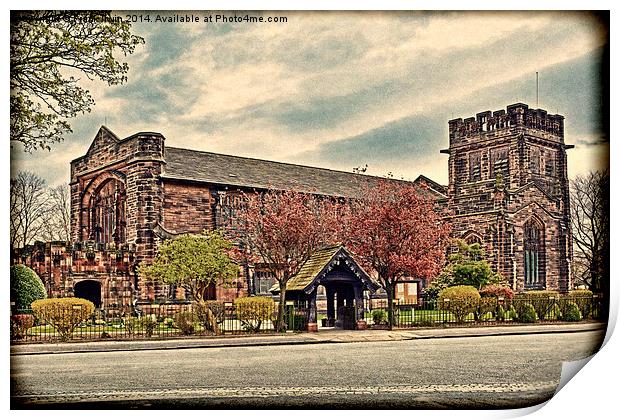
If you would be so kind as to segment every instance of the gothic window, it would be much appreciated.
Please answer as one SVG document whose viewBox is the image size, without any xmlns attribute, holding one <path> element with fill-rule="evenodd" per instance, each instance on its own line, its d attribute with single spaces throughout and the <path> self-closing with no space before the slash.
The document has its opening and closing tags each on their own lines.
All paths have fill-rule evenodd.
<svg viewBox="0 0 620 420">
<path fill-rule="evenodd" d="M 121 243 L 126 241 L 126 221 L 125 217 L 126 209 L 126 193 L 123 183 L 114 179 L 105 182 L 93 196 L 90 208 L 91 218 L 90 235 L 89 239 L 99 243 Z"/>
<path fill-rule="evenodd" d="M 481 181 L 481 153 L 471 153 L 469 157 L 470 178 L 470 182 Z"/>
<path fill-rule="evenodd" d="M 540 172 L 540 150 L 536 147 L 531 145 L 530 150 L 530 162 L 529 160 L 530 167 L 530 171 L 535 174 L 539 174 Z"/>
<path fill-rule="evenodd" d="M 501 173 L 504 179 L 507 180 L 509 175 L 509 168 L 508 147 L 496 149 L 491 150 L 490 155 L 490 159 L 491 177 L 492 179 L 496 178 L 497 174 Z"/>
<path fill-rule="evenodd" d="M 541 224 L 534 220 L 527 223 L 524 228 L 524 257 L 525 279 L 525 288 L 539 288 L 545 285 L 544 248 L 544 231 Z"/>
</svg>

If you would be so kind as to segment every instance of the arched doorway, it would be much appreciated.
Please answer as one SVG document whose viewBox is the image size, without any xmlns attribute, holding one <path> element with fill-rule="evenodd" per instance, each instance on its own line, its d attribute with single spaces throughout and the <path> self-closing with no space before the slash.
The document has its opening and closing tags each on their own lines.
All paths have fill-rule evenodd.
<svg viewBox="0 0 620 420">
<path fill-rule="evenodd" d="M 92 280 L 84 280 L 79 282 L 74 285 L 74 296 L 76 297 L 85 299 L 90 301 L 97 307 L 101 307 L 101 285 L 98 281 Z"/>
</svg>

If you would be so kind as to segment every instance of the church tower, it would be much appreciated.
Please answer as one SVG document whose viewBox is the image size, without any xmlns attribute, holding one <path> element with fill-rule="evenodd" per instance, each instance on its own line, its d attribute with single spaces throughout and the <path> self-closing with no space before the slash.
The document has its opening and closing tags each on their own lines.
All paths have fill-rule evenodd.
<svg viewBox="0 0 620 420">
<path fill-rule="evenodd" d="M 572 287 L 571 274 L 572 244 L 566 150 L 574 147 L 564 143 L 564 116 L 549 114 L 543 109 L 530 109 L 527 104 L 517 103 L 508 106 L 506 110 L 480 112 L 474 117 L 449 120 L 449 149 L 441 151 L 449 155 L 448 207 L 451 211 L 450 221 L 453 227 L 453 236 L 470 243 L 477 242 L 481 244 L 493 266 L 516 291 L 544 289 L 566 291 Z"/>
</svg>

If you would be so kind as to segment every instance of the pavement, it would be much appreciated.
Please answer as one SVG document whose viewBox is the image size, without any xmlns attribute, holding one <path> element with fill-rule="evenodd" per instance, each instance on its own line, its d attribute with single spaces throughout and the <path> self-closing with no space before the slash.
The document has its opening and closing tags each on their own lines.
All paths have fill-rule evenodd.
<svg viewBox="0 0 620 420">
<path fill-rule="evenodd" d="M 491 326 L 428 328 L 430 329 L 363 330 L 357 331 L 333 329 L 322 329 L 315 333 L 297 333 L 223 336 L 197 338 L 193 337 L 168 339 L 112 340 L 84 342 L 21 344 L 11 345 L 11 356 L 24 355 L 100 352 L 156 350 L 176 349 L 263 346 L 348 343 L 394 341 L 491 336 L 513 335 L 570 333 L 603 330 L 607 327 L 605 323 L 590 322 L 586 323 Z"/>
</svg>

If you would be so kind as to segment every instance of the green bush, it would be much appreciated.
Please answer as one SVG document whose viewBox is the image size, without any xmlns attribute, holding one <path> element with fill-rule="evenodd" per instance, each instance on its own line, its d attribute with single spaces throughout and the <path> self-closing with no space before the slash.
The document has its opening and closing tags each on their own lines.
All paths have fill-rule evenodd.
<svg viewBox="0 0 620 420">
<path fill-rule="evenodd" d="M 47 294 L 43 283 L 35 271 L 24 265 L 19 264 L 11 267 L 10 274 L 10 301 L 15 303 L 16 312 L 31 310 L 31 305 L 33 301 L 47 298 Z"/>
<path fill-rule="evenodd" d="M 577 322 L 582 319 L 582 315 L 577 304 L 573 302 L 568 302 L 565 309 L 562 314 L 562 320 L 569 322 Z"/>
<path fill-rule="evenodd" d="M 517 314 L 518 320 L 523 323 L 535 323 L 537 320 L 537 316 L 536 311 L 533 305 L 529 303 L 527 303 L 522 306 L 521 310 Z"/>
<path fill-rule="evenodd" d="M 555 291 L 530 291 L 518 294 L 513 298 L 512 302 L 518 314 L 522 312 L 524 306 L 529 305 L 533 306 L 537 315 L 538 319 L 545 319 L 545 317 L 559 298 L 559 293 Z"/>
<path fill-rule="evenodd" d="M 503 307 L 504 306 L 499 305 L 497 310 L 496 317 L 497 321 L 505 321 L 507 316 L 506 312 Z"/>
<path fill-rule="evenodd" d="M 234 303 L 237 317 L 241 322 L 244 329 L 251 332 L 259 332 L 261 326 L 264 321 L 274 320 L 274 316 L 276 312 L 276 303 L 271 297 L 245 297 L 236 299 Z"/>
<path fill-rule="evenodd" d="M 382 309 L 376 309 L 372 311 L 372 317 L 374 325 L 386 325 L 388 322 L 388 314 L 386 310 Z"/>
<path fill-rule="evenodd" d="M 154 331 L 158 324 L 157 320 L 157 316 L 155 314 L 151 314 L 149 315 L 145 315 L 140 318 L 140 325 L 144 330 L 145 334 L 147 337 L 151 337 L 153 335 Z"/>
<path fill-rule="evenodd" d="M 170 328 L 173 327 L 174 323 L 174 319 L 169 317 L 165 317 L 162 322 L 163 324 L 166 328 Z"/>
<path fill-rule="evenodd" d="M 43 299 L 34 301 L 31 305 L 34 315 L 40 320 L 52 326 L 58 333 L 61 340 L 65 341 L 71 337 L 74 329 L 89 318 L 94 313 L 94 304 L 86 299 L 76 298 L 52 298 L 50 299 Z"/>
<path fill-rule="evenodd" d="M 593 299 L 593 292 L 589 290 L 573 290 L 568 293 L 569 298 L 576 303 L 584 319 L 588 318 L 592 315 Z"/>
<path fill-rule="evenodd" d="M 184 311 L 183 312 L 179 312 L 174 315 L 174 322 L 177 328 L 181 331 L 183 335 L 190 335 L 194 333 L 198 322 L 198 318 L 194 311 Z"/>
<path fill-rule="evenodd" d="M 479 304 L 480 296 L 477 290 L 472 286 L 452 286 L 441 291 L 438 296 L 437 306 L 441 310 L 446 310 L 452 313 L 458 323 L 462 323 L 469 314 L 477 310 Z"/>
<path fill-rule="evenodd" d="M 494 314 L 494 316 L 497 311 L 498 306 L 496 297 L 482 297 L 479 299 L 479 303 L 475 313 L 475 320 L 482 320 L 486 314 L 490 312 Z"/>
<path fill-rule="evenodd" d="M 558 303 L 554 303 L 552 307 L 550 308 L 545 317 L 545 319 L 550 320 L 556 320 L 561 319 L 562 315 L 562 313 L 560 307 Z"/>
</svg>

